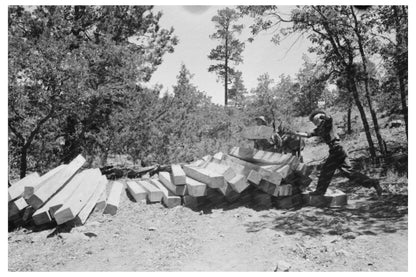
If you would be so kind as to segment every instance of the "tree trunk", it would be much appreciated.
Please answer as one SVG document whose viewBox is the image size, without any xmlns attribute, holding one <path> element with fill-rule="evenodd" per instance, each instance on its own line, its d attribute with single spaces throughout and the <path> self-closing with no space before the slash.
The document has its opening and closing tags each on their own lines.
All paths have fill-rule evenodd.
<svg viewBox="0 0 416 277">
<path fill-rule="evenodd" d="M 400 94 L 401 98 L 402 112 L 404 117 L 407 139 L 408 137 L 408 107 L 406 101 L 406 95 L 407 97 L 405 82 L 407 78 L 406 70 L 408 66 L 407 61 L 402 58 L 404 50 L 403 48 L 405 41 L 407 50 L 407 42 L 403 36 L 401 31 L 402 27 L 401 29 L 400 11 L 398 6 L 392 6 L 395 20 L 396 38 L 397 44 L 396 49 L 396 53 L 395 57 L 396 59 L 395 63 L 396 67 L 396 72 L 399 83 Z M 403 15 L 407 12 L 405 10 L 403 7 L 402 11 Z"/>
<path fill-rule="evenodd" d="M 25 177 L 26 176 L 27 166 L 27 153 L 28 147 L 29 146 L 25 145 L 23 146 L 22 147 L 20 161 L 20 177 L 21 179 Z"/>
<path fill-rule="evenodd" d="M 370 131 L 369 125 L 366 116 L 365 112 L 360 100 L 353 73 L 352 72 L 348 72 L 348 78 L 349 82 L 348 87 L 351 91 L 360 114 L 361 118 L 364 128 L 369 147 L 370 154 L 373 159 L 377 158 L 376 157 L 376 154 Z"/>
<path fill-rule="evenodd" d="M 351 125 L 351 121 L 352 105 L 352 100 L 350 96 L 349 100 L 347 114 L 347 134 L 351 134 L 352 132 Z"/>
<path fill-rule="evenodd" d="M 228 29 L 227 32 L 225 39 L 225 79 L 224 83 L 225 81 L 224 87 L 225 85 L 225 106 L 229 105 L 228 104 Z"/>
<path fill-rule="evenodd" d="M 365 93 L 368 104 L 368 105 L 373 122 L 374 128 L 376 135 L 380 151 L 380 153 L 384 156 L 386 153 L 384 146 L 384 142 L 381 136 L 378 123 L 377 117 L 375 111 L 374 111 L 372 102 L 370 94 L 368 76 L 367 63 L 367 59 L 365 54 L 363 45 L 362 41 L 362 37 L 358 27 L 358 22 L 352 6 L 350 6 L 352 15 L 353 15 L 355 26 L 354 30 L 357 37 L 358 41 L 359 50 L 363 65 Z"/>
</svg>

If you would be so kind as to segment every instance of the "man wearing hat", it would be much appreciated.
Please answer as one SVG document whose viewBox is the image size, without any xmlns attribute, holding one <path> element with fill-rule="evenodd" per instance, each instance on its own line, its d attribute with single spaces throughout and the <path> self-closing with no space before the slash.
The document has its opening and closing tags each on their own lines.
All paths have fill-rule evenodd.
<svg viewBox="0 0 416 277">
<path fill-rule="evenodd" d="M 316 190 L 309 194 L 314 195 L 324 195 L 336 170 L 339 169 L 345 177 L 346 177 L 357 184 L 369 188 L 373 187 L 379 196 L 381 196 L 383 190 L 380 186 L 378 180 L 369 178 L 369 177 L 352 169 L 350 161 L 346 152 L 340 143 L 340 139 L 335 130 L 333 123 L 332 117 L 328 116 L 322 109 L 312 112 L 308 119 L 317 127 L 312 132 L 308 133 L 290 133 L 300 137 L 305 137 L 309 138 L 314 136 L 318 136 L 322 138 L 324 142 L 328 144 L 329 148 L 329 155 L 323 165 L 320 173 Z"/>
<path fill-rule="evenodd" d="M 272 152 L 277 152 L 279 147 L 281 147 L 282 143 L 282 139 L 280 137 L 277 133 L 274 133 L 270 139 L 258 139 L 254 140 L 254 148 L 260 150 Z M 255 119 L 257 126 L 263 126 L 261 125 L 267 126 L 267 124 L 266 120 L 264 116 L 260 116 L 255 118 Z"/>
</svg>

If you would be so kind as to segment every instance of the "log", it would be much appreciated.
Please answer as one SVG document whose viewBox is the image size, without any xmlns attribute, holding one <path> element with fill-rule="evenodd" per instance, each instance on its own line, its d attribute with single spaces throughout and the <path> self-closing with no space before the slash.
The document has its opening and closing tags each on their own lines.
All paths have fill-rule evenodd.
<svg viewBox="0 0 416 277">
<path fill-rule="evenodd" d="M 96 189 L 93 194 L 78 214 L 73 221 L 73 224 L 76 226 L 83 225 L 86 221 L 93 210 L 99 198 L 103 191 L 105 191 L 108 181 L 105 175 L 100 177 L 101 178 Z"/>
<path fill-rule="evenodd" d="M 8 218 L 10 219 L 14 216 L 18 215 L 21 212 L 27 207 L 28 207 L 28 203 L 25 201 L 23 197 L 21 197 L 13 201 L 9 202 L 8 207 Z"/>
<path fill-rule="evenodd" d="M 172 177 L 174 185 L 185 185 L 186 183 L 186 177 L 185 173 L 180 165 L 176 164 L 172 164 L 171 166 L 172 172 Z"/>
<path fill-rule="evenodd" d="M 205 196 L 207 192 L 207 185 L 203 183 L 193 179 L 189 177 L 186 177 L 186 181 L 187 191 L 190 196 L 196 197 Z"/>
<path fill-rule="evenodd" d="M 191 178 L 206 184 L 210 187 L 213 188 L 218 188 L 222 186 L 224 181 L 224 176 L 221 175 L 215 172 L 213 172 L 205 168 L 201 168 L 193 166 L 188 165 L 184 165 L 183 168 L 187 176 Z"/>
<path fill-rule="evenodd" d="M 139 181 L 128 181 L 126 182 L 127 186 L 127 189 L 136 202 L 141 202 L 141 201 L 146 199 L 148 194 L 148 193 Z"/>
<path fill-rule="evenodd" d="M 85 159 L 79 154 L 68 166 L 58 172 L 50 178 L 45 181 L 34 193 L 27 201 L 33 208 L 38 209 L 46 202 L 68 182 L 71 178 L 81 167 L 85 163 Z"/>
<path fill-rule="evenodd" d="M 121 195 L 122 192 L 124 187 L 123 183 L 120 182 L 114 181 L 111 188 L 107 201 L 107 204 L 103 213 L 106 214 L 114 215 L 117 213 L 120 201 Z"/>
<path fill-rule="evenodd" d="M 199 203 L 198 202 L 198 198 L 190 195 L 186 195 L 182 197 L 182 201 L 184 206 L 190 208 L 190 209 L 194 209 L 198 208 Z"/>
<path fill-rule="evenodd" d="M 154 185 L 148 180 L 147 180 L 138 181 L 138 183 L 144 188 L 147 193 L 147 197 L 148 201 L 153 203 L 156 202 L 161 202 L 163 197 L 163 194 L 161 190 Z"/>
<path fill-rule="evenodd" d="M 68 166 L 64 164 L 59 166 L 58 166 L 43 175 L 35 182 L 31 184 L 27 184 L 24 188 L 23 196 L 26 200 L 31 197 L 36 190 L 41 186 L 39 185 L 45 184 L 45 181 L 56 174 L 64 168 Z"/>
<path fill-rule="evenodd" d="M 162 191 L 163 195 L 162 203 L 167 207 L 170 208 L 181 205 L 181 200 L 180 196 L 173 195 L 173 193 L 168 190 L 159 180 L 154 179 L 150 179 L 150 180 L 152 183 L 153 184 Z"/>
<path fill-rule="evenodd" d="M 274 132 L 273 128 L 267 126 L 261 125 L 263 126 L 253 126 L 247 127 L 241 132 L 241 136 L 246 139 L 270 139 L 274 133 Z"/>
<path fill-rule="evenodd" d="M 84 171 L 75 175 L 68 183 L 64 188 L 57 193 L 44 205 L 36 211 L 33 215 L 33 219 L 36 225 L 40 225 L 45 224 L 51 222 L 54 217 L 56 211 L 63 206 L 67 199 L 69 199 L 75 191 L 81 184 L 88 173 L 87 171 Z"/>
<path fill-rule="evenodd" d="M 182 196 L 186 194 L 186 185 L 174 185 L 173 182 L 171 174 L 168 172 L 159 172 L 159 179 L 166 188 L 167 188 L 175 194 L 177 195 L 181 195 Z"/>
<path fill-rule="evenodd" d="M 288 196 L 292 195 L 292 185 L 288 184 L 284 185 L 280 185 L 278 188 L 278 195 L 275 196 Z"/>
<path fill-rule="evenodd" d="M 25 186 L 26 186 L 37 183 L 37 182 L 40 178 L 39 174 L 36 172 L 27 176 L 13 184 L 8 188 L 8 200 L 9 202 L 18 198 L 22 196 L 24 191 Z"/>
<path fill-rule="evenodd" d="M 101 179 L 101 173 L 99 169 L 88 169 L 83 172 L 86 172 L 81 184 L 78 187 L 72 194 L 65 202 L 64 205 L 55 212 L 55 220 L 58 225 L 62 224 L 75 218 L 76 216 L 81 210 L 85 205 L 96 189 Z"/>
</svg>

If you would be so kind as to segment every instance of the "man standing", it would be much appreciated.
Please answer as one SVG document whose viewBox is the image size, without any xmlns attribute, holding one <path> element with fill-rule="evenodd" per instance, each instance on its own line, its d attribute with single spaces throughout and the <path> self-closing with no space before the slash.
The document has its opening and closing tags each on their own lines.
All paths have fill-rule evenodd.
<svg viewBox="0 0 416 277">
<path fill-rule="evenodd" d="M 324 163 L 320 173 L 316 190 L 309 195 L 324 195 L 336 170 L 339 169 L 345 177 L 358 184 L 368 188 L 373 187 L 376 191 L 378 196 L 381 196 L 383 191 L 379 184 L 378 180 L 369 178 L 369 177 L 352 169 L 351 164 L 346 151 L 344 149 L 340 144 L 340 139 L 335 130 L 333 123 L 332 117 L 328 116 L 324 111 L 318 110 L 312 113 L 309 118 L 317 127 L 310 133 L 290 133 L 300 137 L 305 137 L 309 138 L 314 136 L 318 136 L 322 138 L 324 142 L 328 144 L 329 148 L 329 155 Z"/>
<path fill-rule="evenodd" d="M 254 148 L 260 150 L 272 152 L 277 152 L 279 147 L 281 147 L 282 143 L 282 139 L 280 137 L 277 133 L 274 133 L 271 138 L 267 139 L 258 139 L 254 140 Z M 267 126 L 267 124 L 266 120 L 264 116 L 260 116 L 255 118 L 255 119 L 257 126 L 263 126 L 261 125 Z"/>
</svg>

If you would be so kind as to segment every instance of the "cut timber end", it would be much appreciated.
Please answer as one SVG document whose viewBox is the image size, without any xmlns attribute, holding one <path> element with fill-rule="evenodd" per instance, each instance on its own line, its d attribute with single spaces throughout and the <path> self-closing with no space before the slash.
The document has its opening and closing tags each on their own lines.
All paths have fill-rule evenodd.
<svg viewBox="0 0 416 277">
<path fill-rule="evenodd" d="M 55 219 L 58 225 L 62 224 L 66 222 L 75 218 L 76 214 L 74 214 L 70 208 L 66 208 L 62 209 L 63 208 L 59 209 L 55 215 Z"/>
<path fill-rule="evenodd" d="M 138 181 L 138 183 L 144 188 L 147 193 L 147 197 L 149 201 L 150 202 L 154 203 L 155 202 L 161 202 L 163 197 L 163 195 L 162 191 L 155 186 L 149 181 L 145 180 Z"/>
<path fill-rule="evenodd" d="M 213 156 L 213 160 L 219 161 L 223 160 L 224 157 L 224 153 L 223 152 L 219 152 L 217 153 Z"/>
<path fill-rule="evenodd" d="M 95 206 L 95 209 L 93 209 L 97 212 L 103 211 L 106 205 L 107 194 L 106 189 L 105 189 L 100 196 Z"/>
<path fill-rule="evenodd" d="M 51 222 L 52 220 L 52 218 L 49 212 L 46 210 L 38 209 L 32 216 L 33 220 L 36 225 L 40 225 Z"/>
<path fill-rule="evenodd" d="M 171 193 L 159 180 L 151 179 L 149 179 L 151 182 L 153 184 L 162 191 L 163 195 L 163 197 L 162 201 L 165 206 L 169 208 L 170 208 L 181 205 L 181 198 L 180 196 L 172 195 L 172 191 Z"/>
<path fill-rule="evenodd" d="M 238 193 L 240 193 L 246 189 L 249 185 L 245 176 L 241 175 L 242 174 L 237 174 L 236 176 L 229 181 L 229 183 L 234 191 Z"/>
<path fill-rule="evenodd" d="M 207 192 L 207 185 L 203 183 L 193 179 L 189 177 L 186 177 L 186 182 L 187 190 L 189 195 L 195 197 L 205 196 Z"/>
<path fill-rule="evenodd" d="M 185 185 L 186 183 L 186 177 L 185 173 L 180 165 L 174 164 L 171 165 L 173 181 L 174 185 Z"/>
<path fill-rule="evenodd" d="M 140 181 L 136 182 L 137 181 L 127 181 L 127 188 L 129 192 L 135 200 L 136 202 L 140 202 L 142 200 L 146 199 L 148 194 L 146 190 L 142 186 Z"/>
<path fill-rule="evenodd" d="M 120 201 L 121 194 L 123 189 L 123 184 L 119 182 L 115 181 L 113 184 L 109 194 L 106 207 L 103 213 L 108 214 L 115 215 L 117 212 Z"/>
<path fill-rule="evenodd" d="M 172 179 L 172 177 L 169 172 L 165 172 L 161 171 L 163 172 L 159 172 L 159 179 L 163 184 L 163 185 L 175 194 L 177 195 L 181 195 L 182 196 L 186 194 L 186 186 L 184 185 L 174 185 Z"/>
<path fill-rule="evenodd" d="M 21 197 L 16 200 L 8 203 L 8 217 L 9 219 L 14 216 L 18 214 L 25 209 L 28 205 L 26 201 Z"/>
<path fill-rule="evenodd" d="M 36 183 L 40 178 L 39 174 L 35 172 L 29 175 L 18 181 L 12 185 L 8 189 L 8 200 L 9 202 L 18 198 L 19 197 L 23 195 L 25 186 L 30 185 Z"/>
<path fill-rule="evenodd" d="M 262 178 L 261 174 L 254 170 L 251 170 L 247 178 L 247 180 L 256 185 L 259 185 L 262 179 Z"/>
</svg>

